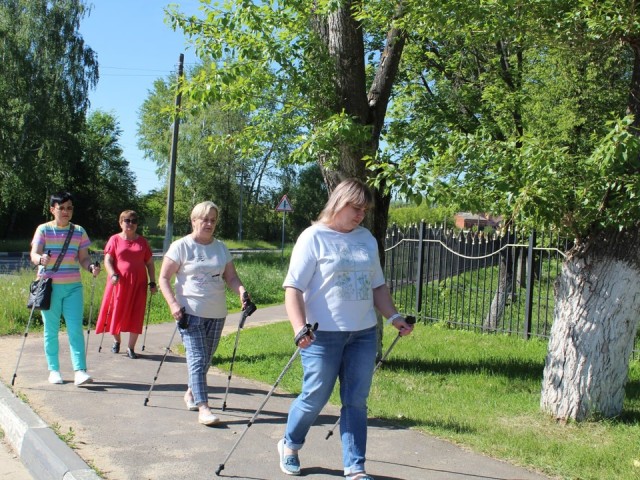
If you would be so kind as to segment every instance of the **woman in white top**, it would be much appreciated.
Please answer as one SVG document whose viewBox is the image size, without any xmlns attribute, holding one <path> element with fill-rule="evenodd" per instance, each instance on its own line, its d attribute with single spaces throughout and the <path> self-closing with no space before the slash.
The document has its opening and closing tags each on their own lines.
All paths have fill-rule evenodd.
<svg viewBox="0 0 640 480">
<path fill-rule="evenodd" d="M 300 235 L 293 250 L 287 275 L 284 282 L 286 311 L 296 336 L 308 325 L 318 324 L 318 330 L 312 335 L 303 335 L 299 342 L 304 373 L 302 391 L 290 407 L 285 434 L 278 444 L 280 467 L 283 472 L 290 475 L 300 474 L 298 451 L 303 446 L 307 433 L 331 395 L 336 380 L 340 378 L 341 414 L 340 429 L 342 445 L 344 474 L 348 480 L 367 480 L 372 478 L 365 473 L 365 463 L 367 428 L 367 401 L 374 369 L 377 348 L 376 309 L 384 316 L 404 335 L 410 334 L 413 328 L 397 311 L 383 277 L 376 240 L 369 231 L 360 225 L 373 202 L 373 196 L 364 183 L 356 179 L 349 179 L 340 183 L 332 193 L 317 221 Z"/>
<path fill-rule="evenodd" d="M 211 364 L 211 360 L 219 342 L 227 314 L 225 286 L 239 294 L 244 309 L 248 296 L 243 300 L 245 289 L 237 273 L 230 254 L 226 246 L 213 236 L 219 214 L 219 208 L 211 201 L 205 201 L 195 206 L 191 213 L 192 233 L 172 243 L 164 257 L 159 277 L 159 287 L 176 321 L 186 350 L 188 370 L 188 388 L 183 399 L 188 409 L 199 411 L 199 424 L 212 425 L 219 423 L 219 419 L 212 413 L 208 404 L 208 397 L 206 375 Z M 175 274 L 175 293 L 170 282 Z"/>
</svg>

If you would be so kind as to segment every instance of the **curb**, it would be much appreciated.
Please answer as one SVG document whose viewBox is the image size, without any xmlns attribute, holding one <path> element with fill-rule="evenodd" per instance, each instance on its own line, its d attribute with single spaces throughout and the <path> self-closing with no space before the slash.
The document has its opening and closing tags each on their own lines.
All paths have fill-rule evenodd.
<svg viewBox="0 0 640 480">
<path fill-rule="evenodd" d="M 5 434 L 5 438 L 18 454 L 22 462 L 34 478 L 45 480 L 100 480 L 99 476 L 65 443 L 58 436 L 41 418 L 32 411 L 30 407 L 17 398 L 10 389 L 0 382 L 0 426 Z"/>
</svg>

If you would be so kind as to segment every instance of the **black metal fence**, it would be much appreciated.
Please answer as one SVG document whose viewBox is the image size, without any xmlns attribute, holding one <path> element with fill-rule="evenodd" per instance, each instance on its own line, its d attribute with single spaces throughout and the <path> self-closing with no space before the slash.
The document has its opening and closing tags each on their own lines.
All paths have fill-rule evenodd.
<svg viewBox="0 0 640 480">
<path fill-rule="evenodd" d="M 553 319 L 554 297 L 554 282 L 560 271 L 565 254 L 571 246 L 567 241 L 554 235 L 510 231 L 500 235 L 485 235 L 481 232 L 457 233 L 421 224 L 401 229 L 394 225 L 388 232 L 385 248 L 385 275 L 398 309 L 424 322 L 445 322 L 458 328 L 479 331 L 490 331 L 521 335 L 526 338 L 533 336 L 548 337 Z"/>
</svg>

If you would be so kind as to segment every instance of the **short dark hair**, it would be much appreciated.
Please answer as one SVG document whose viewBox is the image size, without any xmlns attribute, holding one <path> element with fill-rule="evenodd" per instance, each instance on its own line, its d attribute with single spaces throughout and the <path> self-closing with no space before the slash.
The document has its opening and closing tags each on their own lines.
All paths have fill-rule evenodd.
<svg viewBox="0 0 640 480">
<path fill-rule="evenodd" d="M 50 200 L 50 207 L 54 207 L 57 203 L 58 205 L 69 201 L 73 201 L 73 197 L 71 193 L 63 191 L 61 191 L 51 195 Z"/>
</svg>

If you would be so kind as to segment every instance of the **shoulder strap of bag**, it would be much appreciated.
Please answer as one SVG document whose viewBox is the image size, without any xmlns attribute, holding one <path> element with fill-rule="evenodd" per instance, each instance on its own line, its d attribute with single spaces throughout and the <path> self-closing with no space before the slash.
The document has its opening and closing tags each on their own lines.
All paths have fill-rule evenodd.
<svg viewBox="0 0 640 480">
<path fill-rule="evenodd" d="M 74 227 L 75 229 L 74 224 L 70 223 L 69 231 L 66 238 L 62 248 L 61 252 L 56 261 L 51 271 L 56 272 L 59 267 L 62 260 L 65 255 L 72 236 L 73 235 Z"/>
</svg>

